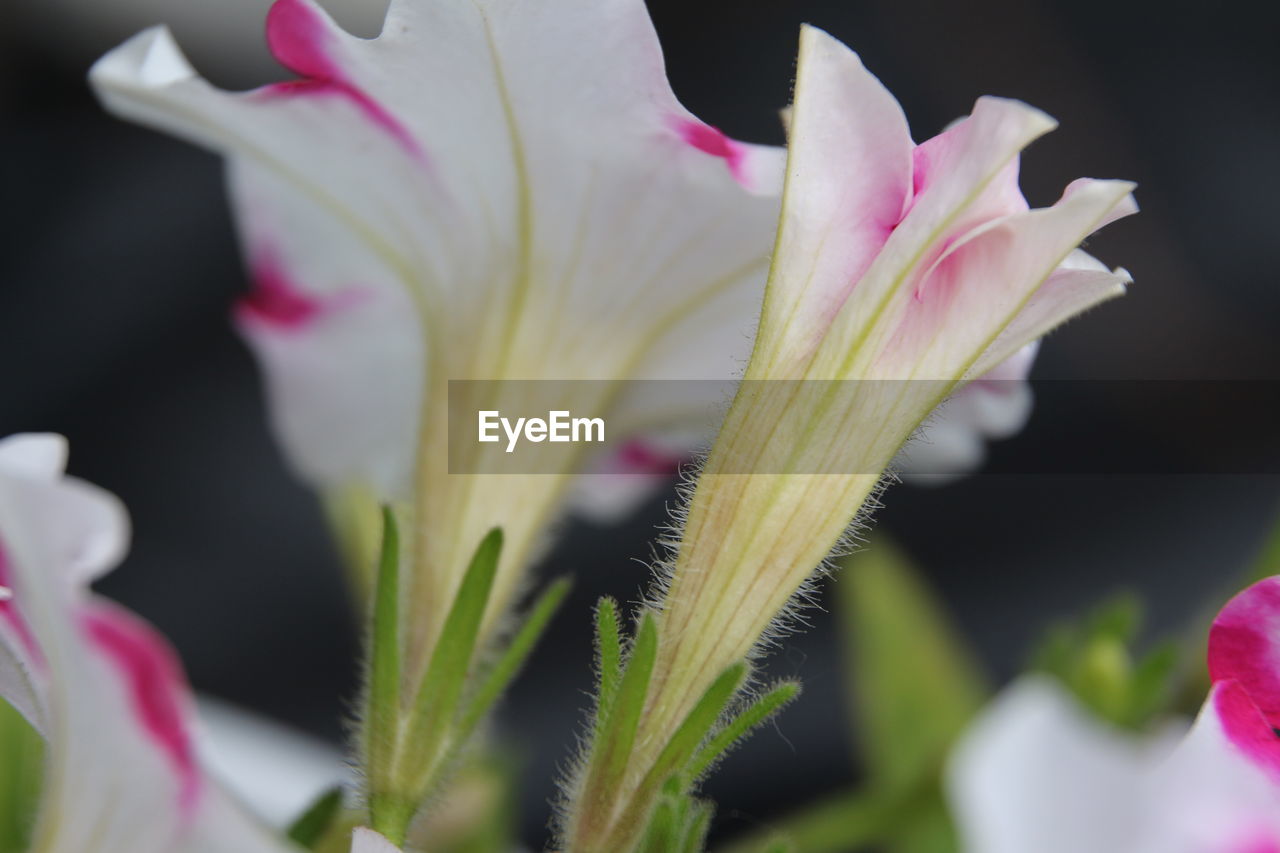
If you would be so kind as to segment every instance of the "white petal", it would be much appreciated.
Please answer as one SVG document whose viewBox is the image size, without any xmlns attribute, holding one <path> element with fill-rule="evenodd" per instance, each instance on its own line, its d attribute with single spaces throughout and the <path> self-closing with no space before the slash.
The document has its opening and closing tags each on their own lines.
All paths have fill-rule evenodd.
<svg viewBox="0 0 1280 853">
<path fill-rule="evenodd" d="M 1214 704 L 1224 691 L 1235 688 L 1218 685 L 1211 693 L 1189 734 L 1167 760 L 1154 769 L 1144 788 L 1145 810 L 1140 841 L 1132 846 L 1135 853 L 1244 853 L 1264 848 L 1259 841 L 1280 842 L 1280 780 L 1269 778 L 1264 771 L 1246 758 L 1230 741 Z"/>
<path fill-rule="evenodd" d="M 107 493 L 73 479 L 47 480 L 10 476 L 0 471 L 0 538 L 13 580 L 14 598 L 37 649 L 46 679 L 47 773 L 33 847 L 43 853 L 190 853 L 231 849 L 255 853 L 286 849 L 239 816 L 199 774 L 187 738 L 189 701 L 176 659 L 154 630 L 118 607 L 86 596 L 87 567 L 97 571 L 110 566 L 99 561 L 110 553 L 101 543 L 116 543 L 122 548 L 127 536 L 127 522 L 121 505 Z"/>
<path fill-rule="evenodd" d="M 65 469 L 68 451 L 66 439 L 60 435 L 48 433 L 41 434 L 31 433 L 10 436 L 0 440 L 0 471 L 7 475 L 29 477 L 34 479 L 51 480 L 61 475 Z"/>
<path fill-rule="evenodd" d="M 698 345 L 702 330 L 718 327 L 745 338 L 758 303 L 776 217 L 781 151 L 736 143 L 691 117 L 669 90 L 655 33 L 641 0 L 567 0 L 551 8 L 502 0 L 394 3 L 380 38 L 368 42 L 345 34 L 309 1 L 279 0 L 270 13 L 269 41 L 280 59 L 306 78 L 301 84 L 236 95 L 216 91 L 193 74 L 164 31 L 147 32 L 100 60 L 91 76 L 110 109 L 220 150 L 233 158 L 251 253 L 259 233 L 242 176 L 268 172 L 292 189 L 261 236 L 289 246 L 297 268 L 304 248 L 315 256 L 308 265 L 332 270 L 298 282 L 306 293 L 323 293 L 333 275 L 360 275 L 356 285 L 380 289 L 384 277 L 403 290 L 419 312 L 433 380 L 502 377 L 571 379 L 733 375 L 740 353 Z M 407 346 L 376 340 L 375 328 L 401 343 L 409 338 L 383 315 L 310 340 L 250 337 L 267 367 L 274 417 L 298 469 L 324 484 L 359 477 L 379 487 L 406 479 L 417 433 L 412 395 L 424 358 L 408 364 Z M 383 389 L 357 387 L 377 366 Z M 391 358 L 406 360 L 393 372 L 381 366 Z M 321 386 L 331 388 L 334 401 L 319 400 Z"/>
<path fill-rule="evenodd" d="M 266 718 L 212 697 L 202 696 L 199 700 L 199 712 L 203 727 L 201 753 L 210 775 L 223 783 L 228 791 L 270 826 L 285 827 L 298 817 L 322 794 L 336 786 L 349 784 L 354 781 L 342 753 L 329 745 Z"/>
<path fill-rule="evenodd" d="M 1003 692 L 972 726 L 953 753 L 947 772 L 947 792 L 965 853 L 1120 853 L 1130 850 L 1141 803 L 1139 787 L 1150 761 L 1149 752 L 1136 740 L 1098 722 L 1057 684 L 1043 677 L 1026 677 Z"/>
<path fill-rule="evenodd" d="M 987 349 L 971 371 L 975 375 L 980 375 L 995 367 L 1024 345 L 1024 341 L 1039 339 L 1067 320 L 1103 302 L 1121 295 L 1132 280 L 1126 270 L 1118 269 L 1113 272 L 1083 251 L 1077 250 L 1040 286 L 1011 322 Z"/>
<path fill-rule="evenodd" d="M 400 853 L 400 849 L 380 834 L 371 829 L 359 827 L 353 831 L 351 853 Z"/>
<path fill-rule="evenodd" d="M 232 196 L 240 213 L 238 223 L 254 290 L 240 302 L 236 312 L 237 325 L 262 364 L 270 416 L 294 469 L 309 482 L 354 484 L 384 496 L 406 497 L 409 493 L 426 367 L 421 321 L 413 301 L 392 270 L 332 214 L 269 171 L 243 158 L 233 161 L 228 175 Z"/>
<path fill-rule="evenodd" d="M 802 31 L 795 104 L 790 119 L 790 153 L 784 213 L 779 227 L 777 257 L 767 299 L 758 347 L 765 352 L 791 352 L 790 358 L 802 358 L 814 345 L 877 256 L 910 200 L 913 147 L 905 117 L 896 100 L 863 65 L 856 54 L 823 31 L 807 26 Z"/>
</svg>

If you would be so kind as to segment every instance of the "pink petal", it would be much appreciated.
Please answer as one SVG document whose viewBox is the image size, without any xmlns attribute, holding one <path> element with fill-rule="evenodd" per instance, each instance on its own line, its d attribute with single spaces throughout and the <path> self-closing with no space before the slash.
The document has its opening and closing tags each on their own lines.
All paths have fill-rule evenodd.
<svg viewBox="0 0 1280 853">
<path fill-rule="evenodd" d="M 202 785 L 196 766 L 189 719 L 191 712 L 188 687 L 178 658 L 165 639 L 147 623 L 122 608 L 103 602 L 99 602 L 81 612 L 81 624 L 94 648 L 109 659 L 117 669 L 128 691 L 137 722 L 160 750 L 167 755 L 179 780 L 179 801 L 184 811 L 190 812 L 195 806 Z"/>
<path fill-rule="evenodd" d="M 808 352 L 845 302 L 903 217 L 911 196 L 912 143 L 904 114 L 896 100 L 851 50 L 821 30 L 806 26 L 802 33 L 795 105 L 791 119 L 791 145 L 786 210 L 780 226 L 779 248 L 804 274 L 777 276 L 768 293 L 764 312 L 777 318 L 762 320 L 759 346 L 771 349 L 780 345 L 770 338 L 776 333 L 792 337 L 799 354 Z"/>
<path fill-rule="evenodd" d="M 990 369 L 981 357 L 971 362 L 973 352 L 982 353 L 1004 333 L 1062 261 L 1133 188 L 1127 181 L 1097 182 L 1063 197 L 1054 207 L 1007 217 L 975 230 L 944 253 L 925 276 L 918 290 L 923 295 L 906 309 L 896 339 L 885 354 L 885 376 L 940 378 L 980 365 L 983 371 Z M 1016 350 L 1032 340 L 1005 337 L 1006 350 Z"/>
<path fill-rule="evenodd" d="M 309 0 L 277 0 L 268 12 L 266 31 L 268 45 L 276 59 L 283 65 L 306 79 L 267 87 L 264 91 L 270 94 L 283 95 L 331 93 L 346 97 L 358 107 L 372 123 L 390 134 L 415 156 L 422 156 L 420 146 L 405 126 L 381 104 L 348 79 L 340 61 L 333 55 L 340 31 L 324 11 Z"/>
<path fill-rule="evenodd" d="M 1021 309 L 1013 320 L 991 344 L 971 370 L 971 374 L 981 375 L 995 369 L 1022 349 L 1027 341 L 1038 340 L 1064 322 L 1103 302 L 1123 294 L 1131 280 L 1127 272 L 1122 269 L 1111 271 L 1082 251 L 1077 250 L 1047 278 Z"/>
<path fill-rule="evenodd" d="M 1256 766 L 1265 771 L 1275 783 L 1280 784 L 1280 735 L 1267 714 L 1259 707 L 1243 684 L 1234 680 L 1216 681 L 1211 697 L 1212 707 L 1220 721 L 1224 734 L 1235 747 Z"/>
<path fill-rule="evenodd" d="M 1237 730 L 1247 732 L 1253 719 L 1247 712 L 1252 705 L 1266 720 L 1269 727 L 1280 727 L 1280 576 L 1260 581 L 1235 596 L 1221 611 L 1215 620 L 1209 634 L 1208 665 L 1213 683 L 1231 683 L 1236 685 L 1228 690 L 1229 701 L 1242 720 Z M 1271 739 L 1280 751 L 1280 740 L 1272 734 Z M 1243 704 L 1242 697 L 1248 699 L 1248 705 Z"/>
</svg>

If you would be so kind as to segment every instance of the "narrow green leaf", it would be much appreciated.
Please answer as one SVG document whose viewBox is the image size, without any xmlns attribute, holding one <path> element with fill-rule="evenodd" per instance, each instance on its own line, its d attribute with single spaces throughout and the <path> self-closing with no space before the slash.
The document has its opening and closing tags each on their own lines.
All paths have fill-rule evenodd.
<svg viewBox="0 0 1280 853">
<path fill-rule="evenodd" d="M 570 578 L 562 577 L 552 582 L 535 603 L 519 629 L 481 685 L 465 711 L 458 727 L 460 741 L 465 739 L 491 708 L 519 672 L 567 595 L 571 587 Z"/>
<path fill-rule="evenodd" d="M 399 539 L 396 521 L 391 507 L 383 507 L 383 534 L 374 597 L 371 637 L 371 649 L 366 716 L 368 723 L 366 750 L 372 776 L 388 767 L 393 758 L 400 705 L 401 656 L 399 602 Z"/>
<path fill-rule="evenodd" d="M 656 655 L 657 633 L 653 613 L 646 611 L 641 618 L 617 691 L 613 711 L 601 728 L 599 742 L 596 747 L 601 760 L 599 776 L 595 781 L 601 791 L 609 790 L 624 771 L 632 750 Z"/>
<path fill-rule="evenodd" d="M 305 849 L 313 850 L 323 838 L 341 812 L 343 794 L 341 786 L 335 786 L 318 797 L 308 808 L 288 829 L 287 837 Z"/>
<path fill-rule="evenodd" d="M 471 561 L 446 619 L 415 702 L 417 718 L 413 748 L 408 751 L 425 761 L 433 757 L 438 742 L 457 717 L 461 697 L 475 653 L 479 631 L 491 591 L 503 544 L 503 537 L 500 528 L 494 528 L 482 540 Z"/>
<path fill-rule="evenodd" d="M 705 849 L 707 836 L 714 809 L 710 803 L 689 798 L 689 807 L 685 822 L 684 836 L 681 848 L 681 853 L 700 853 Z"/>
<path fill-rule="evenodd" d="M 931 592 L 916 575 L 907 559 L 883 538 L 874 540 L 869 549 L 850 558 L 834 585 L 839 595 L 850 674 L 848 680 L 856 715 L 855 738 L 860 742 L 872 786 L 897 789 L 915 785 L 921 776 L 935 771 L 945 752 L 983 702 L 987 692 L 973 657 Z"/>
<path fill-rule="evenodd" d="M 747 671 L 747 665 L 741 662 L 728 667 L 706 691 L 672 736 L 641 783 L 635 801 L 637 805 L 644 806 L 645 798 L 675 775 L 679 775 L 681 790 L 686 789 L 690 780 L 685 772 L 690 761 L 744 681 Z"/>
<path fill-rule="evenodd" d="M 658 805 L 651 819 L 643 841 L 639 848 L 646 853 L 669 853 L 677 848 L 678 832 L 676 810 L 675 805 L 671 799 L 665 797 Z"/>
<path fill-rule="evenodd" d="M 700 779 L 712 764 L 744 737 L 796 698 L 801 690 L 797 682 L 784 682 L 750 703 L 750 705 L 735 716 L 708 741 L 696 754 L 687 771 L 688 779 L 695 780 Z"/>
<path fill-rule="evenodd" d="M 598 603 L 596 613 L 596 641 L 597 665 L 599 676 L 596 722 L 597 728 L 601 727 L 608 716 L 622 676 L 622 652 L 617 604 L 612 598 L 604 597 Z"/>
</svg>

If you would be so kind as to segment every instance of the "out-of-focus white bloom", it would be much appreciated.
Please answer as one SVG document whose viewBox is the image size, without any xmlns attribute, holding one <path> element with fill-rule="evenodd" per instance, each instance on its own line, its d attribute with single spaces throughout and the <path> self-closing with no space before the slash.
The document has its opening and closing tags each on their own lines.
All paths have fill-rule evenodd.
<svg viewBox="0 0 1280 853">
<path fill-rule="evenodd" d="M 354 786 L 354 775 L 341 752 L 326 743 L 227 702 L 203 695 L 198 698 L 198 711 L 202 726 L 200 750 L 204 765 L 230 792 L 259 818 L 274 827 L 284 828 L 297 818 L 323 793 L 336 786 Z"/>
<path fill-rule="evenodd" d="M 67 447 L 58 435 L 21 435 L 0 441 L 0 584 L 13 592 L 0 606 L 0 695 L 24 714 L 47 739 L 47 767 L 32 847 L 33 853 L 285 853 L 289 847 L 249 819 L 207 776 L 198 759 L 193 702 L 176 655 L 160 635 L 139 617 L 89 591 L 89 584 L 114 567 L 127 549 L 128 523 L 124 509 L 110 494 L 63 474 Z"/>
<path fill-rule="evenodd" d="M 1210 634 L 1209 661 L 1213 687 L 1192 729 L 1180 740 L 1169 733 L 1146 738 L 1117 730 L 1096 719 L 1056 682 L 1030 676 L 1006 690 L 972 726 L 952 756 L 947 778 L 950 803 L 967 853 L 1279 853 L 1280 837 L 1280 705 L 1280 578 L 1258 583 L 1233 599 L 1219 615 Z"/>
</svg>

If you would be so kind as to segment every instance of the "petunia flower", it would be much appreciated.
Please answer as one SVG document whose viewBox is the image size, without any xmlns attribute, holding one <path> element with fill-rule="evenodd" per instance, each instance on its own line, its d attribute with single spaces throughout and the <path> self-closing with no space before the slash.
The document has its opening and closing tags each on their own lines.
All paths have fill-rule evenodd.
<svg viewBox="0 0 1280 853">
<path fill-rule="evenodd" d="M 626 397 L 625 379 L 715 379 L 732 375 L 758 308 L 776 214 L 783 152 L 735 141 L 691 115 L 670 92 L 657 39 L 642 0 L 559 0 L 546 4 L 495 0 L 394 0 L 378 39 L 353 38 L 309 0 L 277 0 L 268 15 L 267 44 L 297 79 L 242 93 L 218 91 L 194 73 L 164 28 L 148 30 L 101 59 L 90 78 L 109 110 L 206 145 L 227 157 L 231 194 L 255 287 L 236 307 L 236 322 L 263 365 L 272 419 L 295 469 L 324 490 L 400 501 L 413 559 L 405 581 L 411 601 L 410 678 L 420 674 L 472 553 L 490 528 L 503 528 L 505 544 L 485 625 L 492 627 L 509 604 L 566 498 L 608 478 L 572 479 L 587 463 L 582 453 L 567 453 L 537 476 L 486 473 L 482 462 L 449 459 L 448 380 L 605 380 L 574 383 L 565 408 L 606 415 L 615 450 L 638 438 L 643 425 L 680 416 L 637 409 Z"/>
<path fill-rule="evenodd" d="M 1240 593 L 1221 611 L 1210 632 L 1208 660 L 1213 686 L 1190 732 L 1180 739 L 1170 731 L 1141 736 L 1117 730 L 1093 717 L 1056 682 L 1031 676 L 1008 688 L 975 723 L 954 752 L 948 771 L 949 798 L 965 853 L 1080 853 L 1273 853 L 1280 850 L 1280 755 L 1275 698 L 1280 692 L 1280 649 L 1275 628 L 1280 624 L 1280 578 L 1270 578 Z"/>
<path fill-rule="evenodd" d="M 31 846 L 32 853 L 280 853 L 290 849 L 246 817 L 201 769 L 198 757 L 192 699 L 176 655 L 155 629 L 122 607 L 90 593 L 88 585 L 118 563 L 126 548 L 129 528 L 124 510 L 112 496 L 86 483 L 63 476 L 66 443 L 55 435 L 20 435 L 0 441 L 0 583 L 9 593 L 0 606 L 0 692 L 47 738 L 44 788 Z"/>
<path fill-rule="evenodd" d="M 965 382 L 988 372 L 1054 327 L 1088 307 L 1123 292 L 1127 277 L 1073 251 L 1095 229 L 1135 209 L 1127 181 L 1078 180 L 1048 209 L 1030 210 L 1017 185 L 1019 151 L 1055 125 L 1048 116 L 1020 102 L 981 97 L 969 117 L 920 145 L 913 143 L 898 103 L 847 48 L 815 28 L 804 28 L 801 45 L 781 219 L 756 342 L 740 388 L 694 489 L 667 582 L 657 597 L 659 644 L 640 732 L 612 814 L 571 814 L 568 835 L 575 850 L 607 850 L 636 829 L 619 816 L 652 762 L 716 678 L 755 650 L 783 610 L 837 544 L 880 482 L 884 469 L 934 408 Z"/>
</svg>

